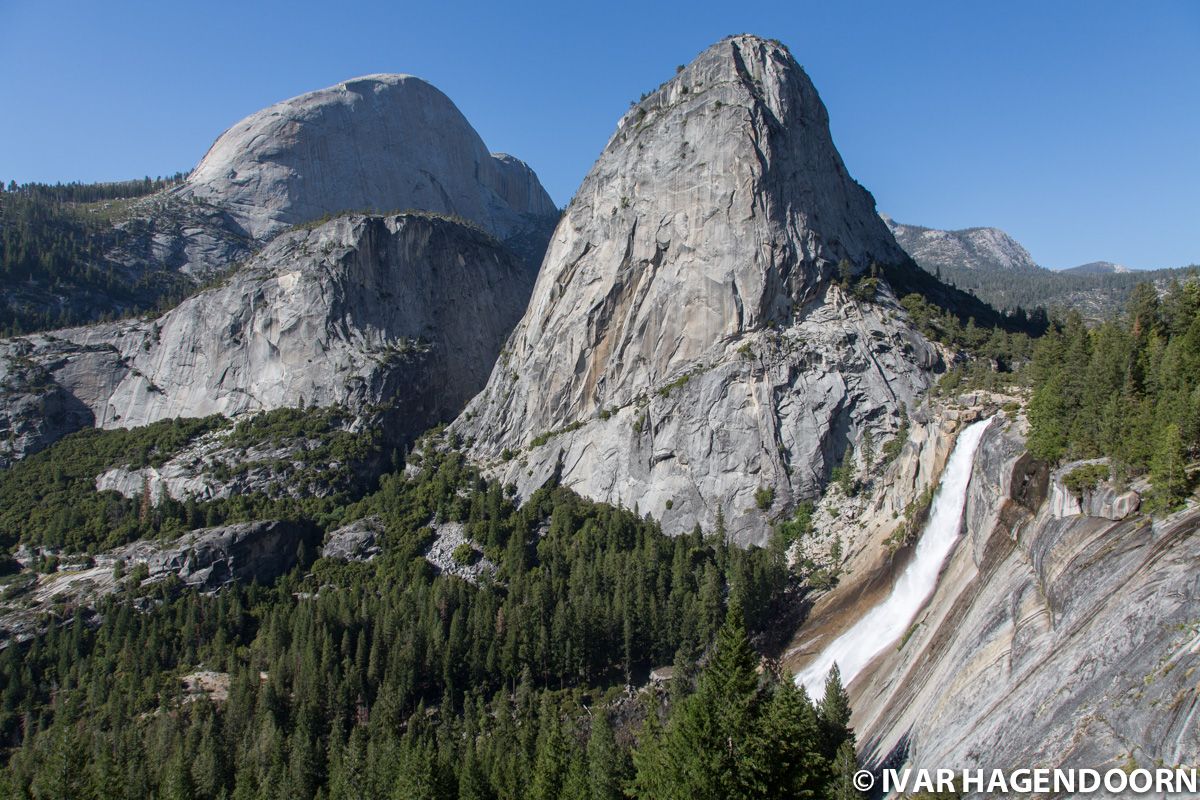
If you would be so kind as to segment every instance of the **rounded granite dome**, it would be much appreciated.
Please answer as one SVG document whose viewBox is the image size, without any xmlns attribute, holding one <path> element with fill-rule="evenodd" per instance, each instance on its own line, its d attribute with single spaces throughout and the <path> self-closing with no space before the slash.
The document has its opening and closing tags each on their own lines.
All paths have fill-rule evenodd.
<svg viewBox="0 0 1200 800">
<path fill-rule="evenodd" d="M 555 206 L 527 165 L 511 156 L 491 155 L 476 132 L 449 98 L 425 80 L 407 75 L 379 74 L 356 78 L 270 106 L 238 122 L 218 138 L 189 178 L 186 192 L 228 209 L 252 237 L 264 239 L 284 228 L 347 210 L 391 211 L 411 208 L 462 216 L 503 240 L 521 226 L 525 216 L 543 217 L 556 214 Z"/>
</svg>

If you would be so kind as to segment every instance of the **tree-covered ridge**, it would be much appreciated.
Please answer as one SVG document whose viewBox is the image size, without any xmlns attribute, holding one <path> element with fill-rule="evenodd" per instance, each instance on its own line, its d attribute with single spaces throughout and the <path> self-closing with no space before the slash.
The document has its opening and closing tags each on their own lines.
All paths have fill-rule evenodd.
<svg viewBox="0 0 1200 800">
<path fill-rule="evenodd" d="M 663 663 L 705 661 L 695 700 L 674 702 L 665 735 L 696 714 L 722 720 L 734 701 L 755 749 L 731 758 L 709 754 L 746 779 L 739 797 L 774 797 L 778 786 L 823 787 L 831 778 L 829 742 L 846 736 L 789 684 L 758 675 L 742 621 L 761 630 L 788 578 L 780 550 L 728 548 L 717 534 L 668 538 L 646 517 L 584 500 L 562 488 L 546 487 L 517 509 L 502 486 L 483 480 L 458 451 L 428 446 L 411 458 L 407 472 L 385 476 L 378 491 L 345 509 L 344 519 L 378 513 L 386 525 L 384 554 L 365 564 L 320 560 L 302 565 L 271 588 L 236 587 L 209 598 L 166 583 L 140 587 L 135 576 L 92 617 L 82 610 L 26 645 L 10 644 L 0 656 L 0 730 L 7 762 L 1 783 L 8 797 L 335 798 L 592 798 L 657 797 L 645 784 L 658 769 L 645 755 L 634 769 L 631 750 L 655 751 L 656 734 L 635 735 L 641 705 L 621 688 Z M 475 544 L 497 564 L 497 572 L 477 585 L 437 573 L 422 556 L 435 526 L 452 519 L 462 522 Z M 220 677 L 221 691 L 185 691 L 180 678 L 202 668 Z M 760 747 L 772 737 L 784 748 L 764 767 Z M 672 689 L 679 700 L 693 691 L 684 669 Z"/>
<path fill-rule="evenodd" d="M 5 288 L 0 308 L 0 335 L 12 335 L 100 320 L 131 311 L 142 311 L 177 302 L 195 287 L 190 280 L 167 270 L 131 271 L 106 256 L 119 238 L 113 224 L 127 216 L 132 201 L 177 184 L 184 177 L 179 173 L 173 177 L 93 184 L 10 184 L 7 191 L 0 191 L 0 284 Z M 89 303 L 79 301 L 92 295 Z"/>
<path fill-rule="evenodd" d="M 199 527 L 259 519 L 308 518 L 325 525 L 340 520 L 348 504 L 360 498 L 373 485 L 360 474 L 359 465 L 386 462 L 381 433 L 372 426 L 357 432 L 349 430 L 351 420 L 345 409 L 327 408 L 272 410 L 235 423 L 218 415 L 200 419 L 165 420 L 135 429 L 86 429 L 67 436 L 41 452 L 0 471 L 0 551 L 13 549 L 20 543 L 70 552 L 94 554 L 138 539 L 174 536 Z M 223 461 L 195 468 L 197 477 L 210 472 L 219 480 L 238 470 L 266 468 L 299 489 L 318 484 L 324 489 L 318 495 L 305 491 L 262 491 L 202 502 L 191 498 L 181 501 L 165 495 L 152 507 L 145 497 L 126 497 L 114 491 L 96 491 L 96 478 L 110 468 L 159 467 L 205 434 L 222 433 L 221 447 L 238 462 L 232 467 Z M 283 446 L 283 456 L 277 463 L 254 458 L 255 450 Z"/>
<path fill-rule="evenodd" d="M 1145 284 L 1156 285 L 1175 280 L 1186 280 L 1200 273 L 1200 268 L 1193 265 L 1175 269 L 1141 270 L 1125 273 L 1091 274 L 1062 272 L 1040 269 L 1034 272 L 990 271 L 970 267 L 944 268 L 936 271 L 937 277 L 999 309 L 1015 312 L 1018 308 L 1033 313 L 1040 309 L 1056 316 L 1065 315 L 1070 310 L 1077 310 L 1088 319 L 1097 321 L 1117 316 L 1126 306 L 1136 287 Z"/>
<path fill-rule="evenodd" d="M 1200 267 L 1193 265 L 1174 269 L 1140 270 L 1107 273 L 1099 272 L 1053 271 L 1037 265 L 1026 250 L 1002 231 L 989 228 L 971 228 L 953 231 L 939 231 L 920 226 L 887 222 L 898 242 L 924 271 L 958 289 L 976 296 L 996 309 L 1012 312 L 1022 308 L 1031 313 L 1038 311 L 1061 317 L 1071 310 L 1079 311 L 1087 320 L 1098 321 L 1114 317 L 1122 311 L 1134 288 L 1141 283 L 1151 283 L 1161 287 L 1173 280 L 1185 280 L 1200 273 Z"/>
<path fill-rule="evenodd" d="M 1079 314 L 1073 314 L 1036 343 L 1028 374 L 1033 391 L 1029 407 L 1031 453 L 1050 461 L 1108 456 L 1118 481 L 1148 473 L 1153 486 L 1152 509 L 1171 510 L 1190 492 L 1192 482 L 1187 467 L 1200 453 L 1200 280 L 1173 284 L 1161 298 L 1151 285 L 1141 284 L 1134 291 L 1122 318 L 1089 328 Z"/>
<path fill-rule="evenodd" d="M 187 173 L 178 172 L 173 175 L 120 181 L 85 183 L 77 181 L 51 184 L 39 182 L 29 182 L 21 184 L 11 180 L 6 187 L 0 181 L 0 194 L 6 191 L 11 195 L 18 195 L 46 202 L 65 203 L 91 203 L 109 200 L 143 197 L 178 184 L 187 178 Z"/>
</svg>

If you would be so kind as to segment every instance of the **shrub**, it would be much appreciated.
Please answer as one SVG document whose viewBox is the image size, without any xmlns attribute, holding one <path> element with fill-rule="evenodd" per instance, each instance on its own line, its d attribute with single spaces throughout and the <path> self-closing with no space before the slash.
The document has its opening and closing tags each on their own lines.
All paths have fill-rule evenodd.
<svg viewBox="0 0 1200 800">
<path fill-rule="evenodd" d="M 468 542 L 464 542 L 456 547 L 452 553 L 452 558 L 455 564 L 462 566 L 469 566 L 475 559 L 476 553 L 472 545 Z"/>
<path fill-rule="evenodd" d="M 799 539 L 811 533 L 813 529 L 812 516 L 815 509 L 814 504 L 810 501 L 803 501 L 797 507 L 791 519 L 780 523 L 777 527 L 777 531 L 782 538 L 785 546 L 789 546 Z"/>
<path fill-rule="evenodd" d="M 760 510 L 765 511 L 769 510 L 773 504 L 775 499 L 775 491 L 773 487 L 767 486 L 763 486 L 758 489 L 755 494 L 755 501 L 756 505 Z"/>
<path fill-rule="evenodd" d="M 1068 491 L 1081 498 L 1084 492 L 1093 490 L 1103 481 L 1108 480 L 1110 474 L 1109 465 L 1102 463 L 1095 463 L 1079 466 L 1064 476 L 1063 482 Z"/>
</svg>

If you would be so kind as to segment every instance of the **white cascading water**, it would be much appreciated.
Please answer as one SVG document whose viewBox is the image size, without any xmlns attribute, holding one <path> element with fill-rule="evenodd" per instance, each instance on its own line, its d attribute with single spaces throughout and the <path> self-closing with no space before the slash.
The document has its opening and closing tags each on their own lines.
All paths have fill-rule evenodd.
<svg viewBox="0 0 1200 800">
<path fill-rule="evenodd" d="M 943 564 L 959 536 L 969 480 L 976 450 L 990 419 L 971 424 L 960 433 L 944 471 L 913 558 L 896 583 L 888 597 L 872 609 L 822 651 L 814 661 L 795 676 L 796 685 L 805 687 L 811 696 L 818 698 L 823 695 L 825 678 L 834 664 L 838 665 L 843 683 L 847 684 L 879 653 L 903 634 L 934 589 Z"/>
</svg>

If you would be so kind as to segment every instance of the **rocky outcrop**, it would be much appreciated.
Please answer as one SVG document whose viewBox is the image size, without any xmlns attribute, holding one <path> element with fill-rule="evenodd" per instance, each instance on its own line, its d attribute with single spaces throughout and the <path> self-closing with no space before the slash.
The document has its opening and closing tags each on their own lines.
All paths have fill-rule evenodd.
<svg viewBox="0 0 1200 800">
<path fill-rule="evenodd" d="M 380 540 L 384 531 L 384 524 L 379 516 L 371 516 L 353 522 L 329 533 L 326 537 L 321 553 L 323 557 L 336 560 L 351 561 L 370 561 L 382 552 Z"/>
<path fill-rule="evenodd" d="M 35 348 L 27 342 L 0 342 L 0 468 L 6 468 L 25 455 L 41 450 L 68 433 L 91 425 L 93 417 L 87 406 L 53 380 L 45 366 L 28 358 Z"/>
<path fill-rule="evenodd" d="M 143 280 L 152 272 L 163 272 L 201 282 L 242 262 L 256 250 L 259 244 L 226 209 L 215 203 L 190 196 L 177 187 L 132 203 L 127 217 L 114 225 L 105 259 L 126 275 L 127 281 Z M 110 314 L 124 309 L 111 309 Z"/>
<path fill-rule="evenodd" d="M 1083 487 L 1077 491 L 1067 485 L 1067 477 L 1076 470 L 1092 465 L 1102 465 L 1107 473 L 1108 459 L 1093 459 L 1071 462 L 1056 470 L 1051 475 L 1048 511 L 1054 517 L 1061 518 L 1083 515 L 1114 520 L 1122 520 L 1139 510 L 1141 495 L 1133 489 L 1118 487 L 1108 480 L 1098 481 L 1095 485 Z"/>
<path fill-rule="evenodd" d="M 288 521 L 264 521 L 234 524 L 194 531 L 160 548 L 139 543 L 115 554 L 114 559 L 147 564 L 150 580 L 160 579 L 168 575 L 176 575 L 185 585 L 207 592 L 213 592 L 232 582 L 249 582 L 270 583 L 293 567 L 301 544 L 312 537 L 313 532 L 308 526 Z"/>
<path fill-rule="evenodd" d="M 96 476 L 95 487 L 98 492 L 113 491 L 133 500 L 147 493 L 153 506 L 165 499 L 207 501 L 254 494 L 270 498 L 296 498 L 328 497 L 339 494 L 356 495 L 372 484 L 388 463 L 388 439 L 377 430 L 387 421 L 387 415 L 359 416 L 323 412 L 309 412 L 293 423 L 298 432 L 288 435 L 256 435 L 251 431 L 242 436 L 233 425 L 197 437 L 173 453 L 163 453 L 159 463 L 136 466 L 118 462 Z"/>
<path fill-rule="evenodd" d="M 897 646 L 886 648 L 850 686 L 855 726 L 865 760 L 920 768 L 1115 767 L 1193 764 L 1200 753 L 1195 715 L 1200 699 L 1193 677 L 1200 664 L 1200 594 L 1195 590 L 1194 563 L 1200 555 L 1200 512 L 1194 508 L 1157 521 L 1135 513 L 1121 520 L 1056 513 L 1048 496 L 1059 479 L 1025 452 L 1024 425 L 1019 421 L 989 426 L 977 454 L 965 509 L 964 536 L 944 567 L 936 590 L 907 632 L 897 631 Z"/>
<path fill-rule="evenodd" d="M 533 222 L 557 215 L 557 210 L 528 165 L 510 156 L 489 154 L 482 140 L 451 101 L 434 86 L 414 76 L 381 74 L 360 77 L 272 105 L 235 124 L 218 138 L 179 192 L 224 207 L 251 236 L 262 241 L 290 226 L 349 211 L 389 212 L 416 209 L 464 217 L 501 240 L 518 235 Z"/>
<path fill-rule="evenodd" d="M 440 574 L 456 576 L 476 585 L 486 576 L 494 576 L 498 570 L 496 564 L 482 554 L 467 536 L 465 528 L 461 523 L 451 522 L 441 522 L 433 525 L 433 537 L 425 552 L 425 558 Z"/>
<path fill-rule="evenodd" d="M 992 272 L 999 271 L 1023 273 L 1043 271 L 1024 247 L 1005 232 L 997 228 L 979 227 L 948 231 L 898 223 L 885 215 L 884 219 L 897 242 L 922 268 L 931 273 L 948 272 L 963 269 Z"/>
<path fill-rule="evenodd" d="M 530 270 L 487 234 L 455 221 L 423 214 L 404 214 L 385 217 L 352 215 L 280 236 L 222 286 L 200 293 L 158 319 L 106 324 L 0 342 L 0 364 L 5 364 L 7 398 L 0 411 L 10 428 L 22 424 L 28 405 L 47 395 L 76 412 L 25 436 L 30 446 L 41 446 L 82 424 L 132 428 L 165 418 L 245 414 L 287 406 L 342 405 L 361 411 L 385 404 L 395 412 L 387 427 L 399 442 L 455 415 L 484 384 L 504 340 L 522 311 L 533 280 Z"/>
<path fill-rule="evenodd" d="M 27 570 L 15 581 L 11 581 L 0 603 L 0 646 L 29 639 L 50 624 L 62 607 L 95 609 L 102 597 L 112 594 L 131 581 L 140 581 L 139 586 L 149 586 L 175 577 L 183 585 L 205 593 L 214 593 L 234 582 L 269 584 L 293 568 L 302 544 L 312 544 L 316 531 L 306 523 L 270 520 L 234 524 L 195 530 L 169 542 L 139 541 L 93 557 L 87 564 L 70 566 L 38 577 Z"/>
<path fill-rule="evenodd" d="M 850 443 L 872 430 L 878 442 L 896 427 L 898 407 L 922 393 L 940 354 L 907 325 L 886 284 L 860 281 L 857 295 L 836 285 L 843 260 L 854 284 L 875 264 L 900 263 L 906 259 L 875 212 L 872 197 L 850 178 L 830 138 L 826 111 L 809 79 L 785 48 L 753 36 L 737 36 L 713 46 L 625 115 L 555 231 L 526 315 L 514 333 L 486 388 L 454 426 L 473 441 L 472 455 L 525 493 L 553 476 L 588 497 L 651 512 L 674 534 L 699 522 L 711 528 L 720 509 L 735 540 L 763 542 L 769 516 L 819 489 Z M 765 511 L 756 507 L 755 492 L 774 485 L 777 500 Z"/>
</svg>

